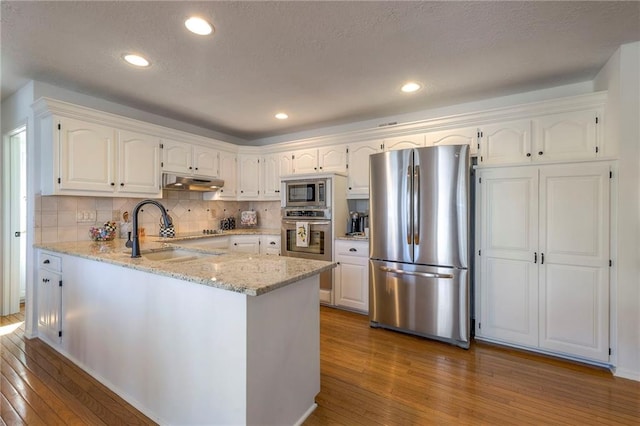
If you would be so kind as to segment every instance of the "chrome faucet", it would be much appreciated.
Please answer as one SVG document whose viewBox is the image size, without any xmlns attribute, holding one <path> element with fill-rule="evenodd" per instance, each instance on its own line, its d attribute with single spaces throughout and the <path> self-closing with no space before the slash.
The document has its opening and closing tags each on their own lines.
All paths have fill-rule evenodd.
<svg viewBox="0 0 640 426">
<path fill-rule="evenodd" d="M 163 218 L 164 225 L 168 228 L 172 225 L 172 221 L 166 210 L 163 205 L 157 201 L 148 199 L 142 201 L 136 205 L 134 209 L 132 214 L 133 218 L 132 232 L 133 234 L 132 238 L 127 241 L 125 246 L 132 249 L 131 257 L 136 258 L 141 257 L 140 250 L 139 240 L 138 235 L 138 217 L 139 211 L 141 207 L 147 204 L 152 204 L 158 207 L 161 211 Z"/>
</svg>

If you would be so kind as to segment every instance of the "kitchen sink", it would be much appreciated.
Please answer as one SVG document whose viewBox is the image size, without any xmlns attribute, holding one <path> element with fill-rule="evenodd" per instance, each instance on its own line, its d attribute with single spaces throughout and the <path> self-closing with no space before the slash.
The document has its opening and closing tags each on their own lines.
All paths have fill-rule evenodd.
<svg viewBox="0 0 640 426">
<path fill-rule="evenodd" d="M 216 256 L 219 254 L 211 253 L 206 253 L 176 248 L 170 248 L 158 251 L 142 252 L 141 254 L 143 258 L 153 261 L 174 262 L 184 262 L 206 257 Z"/>
</svg>

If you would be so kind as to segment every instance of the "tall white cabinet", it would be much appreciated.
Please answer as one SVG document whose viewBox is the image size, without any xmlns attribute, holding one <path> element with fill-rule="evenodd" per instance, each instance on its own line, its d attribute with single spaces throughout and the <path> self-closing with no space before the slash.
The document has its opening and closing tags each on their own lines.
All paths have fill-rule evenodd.
<svg viewBox="0 0 640 426">
<path fill-rule="evenodd" d="M 599 362 L 607 362 L 609 358 L 609 243 L 610 169 L 607 163 L 577 163 L 571 164 L 478 170 L 477 179 L 479 245 L 477 253 L 478 267 L 476 285 L 476 337 Z"/>
</svg>

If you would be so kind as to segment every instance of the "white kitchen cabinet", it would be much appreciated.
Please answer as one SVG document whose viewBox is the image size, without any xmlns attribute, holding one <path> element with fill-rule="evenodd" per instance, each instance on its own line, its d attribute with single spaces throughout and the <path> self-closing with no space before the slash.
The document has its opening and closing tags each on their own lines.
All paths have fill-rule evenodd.
<svg viewBox="0 0 640 426">
<path fill-rule="evenodd" d="M 589 159 L 594 159 L 599 156 L 602 144 L 601 133 L 603 109 L 592 109 L 553 114 L 540 117 L 533 120 L 535 139 L 533 154 L 535 161 L 559 161 Z"/>
<path fill-rule="evenodd" d="M 481 182 L 477 187 L 477 198 L 481 215 L 479 226 L 481 246 L 480 257 L 480 318 L 477 334 L 514 343 L 530 346 L 538 346 L 538 264 L 534 262 L 538 246 L 538 168 L 521 167 L 517 168 L 485 170 L 477 172 Z"/>
<path fill-rule="evenodd" d="M 90 122 L 69 118 L 58 118 L 57 124 L 59 143 L 59 159 L 58 190 L 63 191 L 80 191 L 113 193 L 116 179 L 114 167 L 116 156 L 115 132 L 113 128 Z"/>
<path fill-rule="evenodd" d="M 224 186 L 217 191 L 214 198 L 223 200 L 228 199 L 235 200 L 237 197 L 237 155 L 234 153 L 224 151 L 220 151 L 220 177 L 224 182 Z"/>
<path fill-rule="evenodd" d="M 477 286 L 480 307 L 476 336 L 505 343 L 516 344 L 568 356 L 603 362 L 609 361 L 609 165 L 600 163 L 584 163 L 547 166 L 478 170 L 478 194 L 481 204 L 479 229 L 481 234 L 478 256 L 480 275 Z"/>
<path fill-rule="evenodd" d="M 364 313 L 368 313 L 369 305 L 368 252 L 369 254 L 368 241 L 344 240 L 335 240 L 335 246 L 336 254 L 335 259 L 338 265 L 334 273 L 334 300 L 336 306 L 358 311 Z"/>
<path fill-rule="evenodd" d="M 48 195 L 59 194 L 105 196 L 142 196 L 156 198 L 161 197 L 159 158 L 159 142 L 154 136 L 128 131 L 120 130 L 94 123 L 70 118 L 62 118 L 56 119 L 59 142 L 59 157 L 58 186 L 43 185 L 43 194 Z"/>
<path fill-rule="evenodd" d="M 262 169 L 261 167 L 262 177 L 261 181 L 262 185 L 262 190 L 261 194 L 263 199 L 267 199 L 280 200 L 280 154 L 271 154 L 263 157 L 262 160 Z"/>
<path fill-rule="evenodd" d="M 281 252 L 280 250 L 281 238 L 279 235 L 262 235 L 260 238 L 260 254 L 267 255 L 272 255 L 279 256 Z"/>
<path fill-rule="evenodd" d="M 44 251 L 39 251 L 39 263 L 37 289 L 38 324 L 37 324 L 39 336 L 49 343 L 55 345 L 60 344 L 62 333 L 62 269 L 61 258 Z"/>
<path fill-rule="evenodd" d="M 458 145 L 468 145 L 470 148 L 470 154 L 474 155 L 478 154 L 479 142 L 479 131 L 477 127 L 468 127 L 464 128 L 460 128 L 427 132 L 425 135 L 425 146 Z"/>
<path fill-rule="evenodd" d="M 219 152 L 215 149 L 183 142 L 164 139 L 162 142 L 162 161 L 163 171 L 187 175 L 192 175 L 206 177 L 218 177 L 220 172 L 219 167 Z"/>
<path fill-rule="evenodd" d="M 293 153 L 289 152 L 278 153 L 273 155 L 277 155 L 279 164 L 279 177 L 283 176 L 290 175 L 294 173 L 293 168 Z"/>
<path fill-rule="evenodd" d="M 408 135 L 396 137 L 385 138 L 383 142 L 384 151 L 397 150 L 413 148 L 424 147 L 425 145 L 425 134 L 414 134 L 412 135 Z"/>
<path fill-rule="evenodd" d="M 480 132 L 481 132 L 480 147 L 480 159 L 477 164 L 484 165 L 488 165 L 514 163 L 530 163 L 532 158 L 531 127 L 531 120 L 524 119 L 482 126 Z"/>
<path fill-rule="evenodd" d="M 346 171 L 347 157 L 346 147 L 343 144 L 338 146 L 332 146 L 315 149 L 308 149 L 295 151 L 292 156 L 293 164 L 293 173 L 298 174 L 304 174 L 321 172 L 325 173 L 330 172 L 339 172 L 343 173 Z"/>
<path fill-rule="evenodd" d="M 238 184 L 239 190 L 238 199 L 257 199 L 260 195 L 260 188 L 261 184 L 260 179 L 260 157 L 256 155 L 241 154 L 238 158 L 239 167 L 238 170 Z"/>
<path fill-rule="evenodd" d="M 127 131 L 117 130 L 118 138 L 118 175 L 116 191 L 123 194 L 157 194 L 161 189 L 161 173 L 159 160 L 160 156 L 160 146 L 157 139 L 152 136 Z"/>
<path fill-rule="evenodd" d="M 232 235 L 230 238 L 230 250 L 234 252 L 238 252 L 256 254 L 260 254 L 260 235 Z"/>
<path fill-rule="evenodd" d="M 347 181 L 347 198 L 369 198 L 369 155 L 381 152 L 382 141 L 378 140 L 376 141 L 368 141 L 348 144 L 348 163 L 347 168 L 348 172 Z"/>
</svg>

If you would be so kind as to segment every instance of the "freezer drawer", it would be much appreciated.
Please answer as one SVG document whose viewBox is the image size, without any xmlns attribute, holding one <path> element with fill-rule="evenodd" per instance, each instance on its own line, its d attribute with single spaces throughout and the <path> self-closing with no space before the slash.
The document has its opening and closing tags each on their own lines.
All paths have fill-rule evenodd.
<svg viewBox="0 0 640 426">
<path fill-rule="evenodd" d="M 467 270 L 442 267 L 435 267 L 370 260 L 369 265 L 369 319 L 372 327 L 382 327 L 444 341 L 465 348 L 469 348 L 469 279 Z"/>
</svg>

